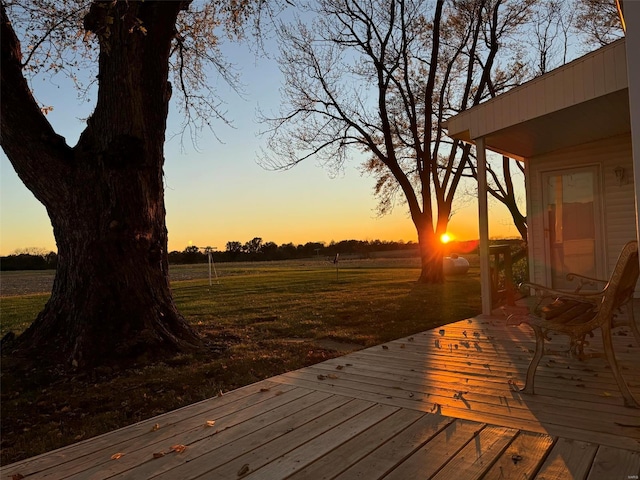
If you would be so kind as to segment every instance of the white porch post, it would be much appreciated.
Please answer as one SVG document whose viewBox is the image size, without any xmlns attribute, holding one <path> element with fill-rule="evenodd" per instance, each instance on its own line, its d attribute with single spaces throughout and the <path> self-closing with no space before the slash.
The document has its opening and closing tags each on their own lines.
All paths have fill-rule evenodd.
<svg viewBox="0 0 640 480">
<path fill-rule="evenodd" d="M 640 3 L 632 1 L 624 1 L 624 15 L 627 27 L 626 36 L 626 47 L 627 69 L 629 92 L 630 120 L 631 125 L 634 177 L 635 185 L 636 215 L 637 237 L 640 243 L 640 126 L 640 93 L 638 89 L 640 86 L 640 62 L 637 58 L 638 52 L 640 48 Z"/>
<path fill-rule="evenodd" d="M 489 248 L 488 215 L 486 164 L 486 154 L 484 137 L 475 139 L 477 155 L 478 195 L 479 221 L 479 237 L 480 275 L 481 282 L 482 312 L 485 315 L 490 315 L 492 308 Z"/>
</svg>

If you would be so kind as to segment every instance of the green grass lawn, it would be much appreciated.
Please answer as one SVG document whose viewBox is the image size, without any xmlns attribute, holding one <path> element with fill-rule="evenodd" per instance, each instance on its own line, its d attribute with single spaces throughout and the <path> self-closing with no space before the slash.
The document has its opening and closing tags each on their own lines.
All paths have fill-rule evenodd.
<svg viewBox="0 0 640 480">
<path fill-rule="evenodd" d="M 207 265 L 173 266 L 171 272 L 174 295 L 180 311 L 211 343 L 211 350 L 205 354 L 177 356 L 155 365 L 123 371 L 106 370 L 70 377 L 56 376 L 54 371 L 15 375 L 2 364 L 2 464 L 8 463 L 99 434 L 262 379 L 324 360 L 351 350 L 374 345 L 473 316 L 481 311 L 479 273 L 475 259 L 470 259 L 472 267 L 468 275 L 448 278 L 443 285 L 420 285 L 416 283 L 419 273 L 419 259 L 348 260 L 341 262 L 338 274 L 332 264 L 320 260 L 216 265 L 219 282 L 209 286 Z M 0 297 L 1 335 L 11 330 L 17 334 L 26 328 L 47 300 L 48 294 L 29 294 Z"/>
</svg>

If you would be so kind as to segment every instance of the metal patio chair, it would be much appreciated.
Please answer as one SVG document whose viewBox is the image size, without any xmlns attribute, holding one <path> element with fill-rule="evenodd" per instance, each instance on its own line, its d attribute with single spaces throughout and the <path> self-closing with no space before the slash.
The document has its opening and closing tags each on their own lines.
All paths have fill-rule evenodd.
<svg viewBox="0 0 640 480">
<path fill-rule="evenodd" d="M 582 360 L 592 355 L 584 355 L 587 334 L 593 338 L 593 332 L 600 327 L 602 335 L 604 355 L 608 362 L 621 392 L 626 406 L 640 408 L 640 403 L 632 394 L 622 375 L 613 350 L 612 337 L 612 329 L 623 324 L 630 327 L 639 346 L 640 337 L 633 313 L 633 295 L 640 271 L 638 261 L 638 246 L 636 241 L 631 241 L 624 246 L 609 280 L 605 281 L 569 274 L 568 278 L 578 279 L 581 283 L 575 292 L 558 291 L 537 284 L 523 283 L 521 287 L 533 290 L 539 301 L 530 313 L 514 313 L 507 318 L 507 325 L 518 325 L 525 323 L 533 329 L 536 339 L 536 349 L 527 371 L 525 386 L 519 390 L 533 395 L 536 370 L 545 351 L 545 340 L 549 340 L 549 331 L 570 336 L 570 353 Z M 594 292 L 583 292 L 581 287 L 587 283 L 597 284 L 604 283 L 604 288 Z M 618 318 L 623 308 L 627 310 L 627 321 L 620 321 Z"/>
</svg>

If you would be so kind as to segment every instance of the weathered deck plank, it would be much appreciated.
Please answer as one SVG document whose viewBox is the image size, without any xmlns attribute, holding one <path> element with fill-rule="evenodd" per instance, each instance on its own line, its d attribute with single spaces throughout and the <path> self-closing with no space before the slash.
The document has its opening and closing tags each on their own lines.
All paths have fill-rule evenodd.
<svg viewBox="0 0 640 480">
<path fill-rule="evenodd" d="M 333 478 L 341 473 L 348 467 L 358 462 L 388 442 L 393 440 L 395 436 L 426 415 L 420 412 L 405 409 L 401 409 L 376 424 L 369 429 L 347 439 L 343 444 L 317 459 L 312 463 L 289 477 L 290 480 L 296 479 L 301 480 L 310 479 L 319 480 Z"/>
<path fill-rule="evenodd" d="M 532 478 L 534 473 L 538 470 L 554 442 L 553 438 L 547 435 L 528 432 L 521 432 L 504 452 L 498 458 L 489 471 L 483 476 L 483 480 L 527 479 Z"/>
<path fill-rule="evenodd" d="M 615 449 L 605 446 L 600 446 L 596 454 L 595 459 L 587 480 L 610 479 L 615 479 L 617 478 L 631 480 L 637 480 L 640 475 L 640 453 L 626 450 Z"/>
<path fill-rule="evenodd" d="M 590 469 L 598 447 L 596 444 L 574 440 L 561 438 L 554 446 L 537 474 L 534 478 L 541 480 L 568 480 L 566 479 L 578 480 L 585 479 Z"/>
<path fill-rule="evenodd" d="M 400 464 L 404 465 L 404 461 L 418 450 L 428 444 L 445 429 L 455 422 L 466 423 L 438 415 L 424 415 L 415 423 L 398 433 L 395 437 L 343 471 L 340 475 L 333 477 L 337 480 L 363 479 L 364 480 L 381 478 Z M 480 425 L 474 428 L 478 429 L 483 427 Z"/>
<path fill-rule="evenodd" d="M 594 480 L 605 478 L 632 478 L 640 474 L 640 409 L 624 408 L 622 397 L 604 359 L 582 362 L 566 356 L 546 356 L 536 378 L 536 395 L 529 395 L 513 390 L 511 383 L 521 384 L 533 351 L 533 335 L 524 327 L 507 327 L 502 318 L 479 318 L 458 322 L 278 376 L 83 442 L 2 468 L 1 478 L 50 479 L 185 479 L 200 478 L 245 479 L 325 479 L 489 478 L 576 478 Z M 613 340 L 631 390 L 640 397 L 640 349 L 622 328 Z M 551 343 L 553 349 L 566 349 L 567 341 L 558 335 Z M 595 337 L 588 349 L 599 350 L 599 337 Z M 173 445 L 185 445 L 184 451 L 172 451 Z"/>
<path fill-rule="evenodd" d="M 433 478 L 433 480 L 447 480 L 458 477 L 473 480 L 477 480 L 483 477 L 485 473 L 502 453 L 517 434 L 517 430 L 504 427 L 489 426 L 484 429 L 446 464 Z"/>
<path fill-rule="evenodd" d="M 457 420 L 439 433 L 433 440 L 426 444 L 384 478 L 388 480 L 403 480 L 413 478 L 430 478 L 439 471 L 467 445 L 483 431 L 486 425 L 467 421 Z"/>
</svg>

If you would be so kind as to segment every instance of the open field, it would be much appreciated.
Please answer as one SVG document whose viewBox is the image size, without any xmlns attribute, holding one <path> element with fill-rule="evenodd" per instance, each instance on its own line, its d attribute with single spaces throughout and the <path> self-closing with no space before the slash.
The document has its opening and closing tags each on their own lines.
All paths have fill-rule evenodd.
<svg viewBox="0 0 640 480">
<path fill-rule="evenodd" d="M 224 264 L 216 265 L 219 282 L 209 286 L 207 265 L 173 266 L 171 272 L 175 299 L 182 313 L 210 341 L 210 350 L 205 354 L 174 357 L 152 366 L 121 371 L 106 369 L 88 375 L 60 376 L 53 365 L 49 371 L 14 372 L 4 357 L 2 367 L 2 464 L 8 463 L 111 430 L 272 376 L 318 362 L 346 352 L 381 343 L 475 315 L 480 311 L 479 272 L 474 258 L 469 275 L 449 278 L 443 285 L 418 285 L 419 259 L 346 260 L 340 263 L 337 276 L 334 265 L 322 260 Z M 48 297 L 48 293 L 35 293 L 46 281 L 41 273 L 3 272 L 0 305 L 1 330 L 3 335 L 10 330 L 18 333 L 28 326 Z"/>
</svg>

